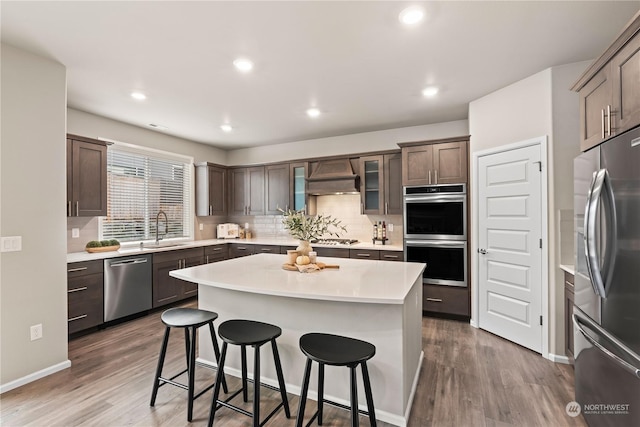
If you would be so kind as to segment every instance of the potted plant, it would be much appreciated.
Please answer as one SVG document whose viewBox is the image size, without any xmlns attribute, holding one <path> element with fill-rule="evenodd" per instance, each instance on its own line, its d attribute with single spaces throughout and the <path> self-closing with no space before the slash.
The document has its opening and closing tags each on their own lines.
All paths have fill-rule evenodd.
<svg viewBox="0 0 640 427">
<path fill-rule="evenodd" d="M 331 236 L 340 237 L 341 233 L 346 232 L 346 227 L 344 227 L 340 221 L 328 215 L 305 215 L 303 210 L 298 211 L 294 210 L 284 210 L 280 209 L 283 215 L 283 222 L 285 229 L 289 231 L 290 235 L 295 238 L 300 240 L 300 245 L 296 250 L 302 255 L 307 255 L 312 249 L 310 245 L 310 241 L 319 239 L 326 236 Z"/>
</svg>

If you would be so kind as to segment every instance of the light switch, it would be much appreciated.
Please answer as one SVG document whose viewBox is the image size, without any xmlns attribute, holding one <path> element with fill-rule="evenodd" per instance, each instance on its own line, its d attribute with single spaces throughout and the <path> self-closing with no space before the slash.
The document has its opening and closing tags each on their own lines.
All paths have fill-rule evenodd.
<svg viewBox="0 0 640 427">
<path fill-rule="evenodd" d="M 79 238 L 80 233 L 79 232 L 79 228 L 72 228 L 72 238 Z"/>
<path fill-rule="evenodd" d="M 393 232 L 393 223 L 392 225 L 391 223 L 387 225 L 387 228 L 389 232 Z"/>
<path fill-rule="evenodd" d="M 21 251 L 22 247 L 21 236 L 9 236 L 7 237 L 2 237 L 0 243 L 0 248 L 2 252 L 8 252 Z"/>
</svg>

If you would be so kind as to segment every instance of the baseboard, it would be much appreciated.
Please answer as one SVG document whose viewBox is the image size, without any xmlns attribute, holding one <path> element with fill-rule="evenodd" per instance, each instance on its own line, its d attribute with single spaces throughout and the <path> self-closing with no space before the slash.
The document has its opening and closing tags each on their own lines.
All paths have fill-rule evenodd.
<svg viewBox="0 0 640 427">
<path fill-rule="evenodd" d="M 469 322 L 471 326 L 475 328 L 479 328 L 479 326 L 475 319 L 472 318 L 471 320 L 470 318 L 470 322 Z"/>
<path fill-rule="evenodd" d="M 30 374 L 5 384 L 0 384 L 0 394 L 4 393 L 29 383 L 50 375 L 67 368 L 71 367 L 71 363 L 69 359 L 65 361 L 41 370 Z"/>
<path fill-rule="evenodd" d="M 375 411 L 376 419 L 399 427 L 407 427 L 408 415 L 404 417 L 376 409 Z M 411 392 L 408 408 L 406 414 L 409 414 L 414 394 L 417 387 L 417 383 L 419 376 L 424 353 L 421 351 L 420 362 L 414 379 L 414 383 Z M 301 393 L 301 386 L 296 384 L 286 383 L 286 392 L 299 396 Z M 239 369 L 224 367 L 225 375 L 230 375 L 239 378 L 243 377 Z M 350 401 L 325 394 L 324 398 L 345 405 L 350 406 Z M 263 378 L 262 383 L 275 387 L 279 387 L 278 383 L 276 379 Z M 217 368 L 217 364 L 211 363 L 211 361 L 205 359 L 197 358 L 197 362 L 208 366 Z M 309 390 L 307 396 L 310 399 L 317 401 L 317 392 Z M 359 409 L 367 411 L 366 405 L 359 405 Z M 252 373 L 248 372 L 248 378 L 253 379 Z"/>
<path fill-rule="evenodd" d="M 415 395 L 417 388 L 421 370 L 421 368 L 424 358 L 424 351 L 421 351 L 419 362 L 414 378 L 412 386 L 408 400 L 403 422 L 402 427 L 405 427 L 407 422 L 409 419 Z"/>
<path fill-rule="evenodd" d="M 552 362 L 564 364 L 571 364 L 570 359 L 566 356 L 562 355 L 558 355 L 550 353 L 549 352 L 547 359 L 552 361 Z"/>
</svg>

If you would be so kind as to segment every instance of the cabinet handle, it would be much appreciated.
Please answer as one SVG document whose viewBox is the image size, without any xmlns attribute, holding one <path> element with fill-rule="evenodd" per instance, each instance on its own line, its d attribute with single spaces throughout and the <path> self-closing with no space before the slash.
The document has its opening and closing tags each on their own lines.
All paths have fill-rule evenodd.
<svg viewBox="0 0 640 427">
<path fill-rule="evenodd" d="M 208 265 L 209 261 L 209 257 L 207 254 L 205 258 L 205 263 L 207 263 Z"/>
<path fill-rule="evenodd" d="M 238 250 L 246 250 L 246 247 L 237 247 Z"/>
<path fill-rule="evenodd" d="M 388 202 L 385 202 L 385 207 L 384 212 L 385 210 L 385 215 L 389 214 L 388 213 Z"/>
<path fill-rule="evenodd" d="M 264 252 L 272 252 L 272 249 L 266 248 L 261 248 L 261 251 Z"/>
<path fill-rule="evenodd" d="M 72 293 L 82 291 L 89 289 L 85 286 L 85 287 L 76 288 L 74 289 L 68 290 L 68 293 Z"/>
<path fill-rule="evenodd" d="M 212 205 L 210 205 L 209 208 L 209 214 L 211 217 L 212 213 Z"/>
<path fill-rule="evenodd" d="M 574 286 L 574 284 L 568 281 L 565 281 L 565 285 L 569 286 L 573 288 Z"/>
<path fill-rule="evenodd" d="M 76 268 L 68 269 L 68 272 L 76 272 L 83 271 L 88 269 L 88 267 L 80 267 Z"/>
<path fill-rule="evenodd" d="M 428 171 L 429 184 L 432 184 L 431 175 L 431 170 Z"/>
<path fill-rule="evenodd" d="M 370 254 L 360 253 L 355 254 L 359 257 L 369 257 L 371 256 Z"/>
<path fill-rule="evenodd" d="M 79 214 L 79 201 L 76 201 L 76 215 L 78 218 Z"/>
<path fill-rule="evenodd" d="M 397 255 L 383 255 L 383 258 L 397 259 L 400 257 Z"/>
<path fill-rule="evenodd" d="M 308 205 L 304 204 L 303 211 L 303 212 L 306 216 L 307 212 L 307 206 Z"/>
<path fill-rule="evenodd" d="M 79 316 L 68 319 L 68 322 L 70 322 L 82 319 L 87 317 L 87 315 L 85 314 L 80 316 Z"/>
<path fill-rule="evenodd" d="M 602 119 L 601 120 L 601 139 L 604 139 L 605 137 L 605 109 L 602 109 L 601 112 Z"/>
<path fill-rule="evenodd" d="M 443 302 L 443 300 L 438 298 L 431 298 L 427 297 L 426 300 L 432 302 Z"/>
<path fill-rule="evenodd" d="M 222 247 L 217 247 L 212 249 L 215 251 L 221 251 L 222 249 Z"/>
<path fill-rule="evenodd" d="M 434 170 L 434 175 L 435 179 L 434 182 L 435 180 L 434 184 L 438 184 L 438 170 Z"/>
<path fill-rule="evenodd" d="M 364 204 L 365 203 L 361 202 L 361 215 L 364 214 Z"/>
<path fill-rule="evenodd" d="M 72 216 L 72 212 L 71 201 L 69 200 L 67 204 L 67 216 L 70 217 Z"/>
<path fill-rule="evenodd" d="M 612 114 L 610 105 L 607 105 L 607 136 L 611 136 L 611 114 Z"/>
</svg>

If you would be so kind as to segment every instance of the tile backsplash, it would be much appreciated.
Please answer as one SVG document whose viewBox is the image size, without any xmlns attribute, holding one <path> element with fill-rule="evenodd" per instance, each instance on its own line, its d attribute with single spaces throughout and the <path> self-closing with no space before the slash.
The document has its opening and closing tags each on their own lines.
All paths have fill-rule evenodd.
<svg viewBox="0 0 640 427">
<path fill-rule="evenodd" d="M 348 231 L 340 237 L 371 242 L 374 222 L 385 221 L 387 225 L 388 244 L 402 245 L 403 232 L 402 223 L 402 215 L 360 215 L 360 195 L 335 195 L 317 196 L 317 213 L 329 215 L 341 221 Z M 194 232 L 194 240 L 216 239 L 216 228 L 218 224 L 227 222 L 236 223 L 243 227 L 245 223 L 249 224 L 253 237 L 268 238 L 290 238 L 288 231 L 284 229 L 281 216 L 277 215 L 266 215 L 262 216 L 223 216 L 195 217 Z M 98 239 L 98 217 L 69 217 L 67 221 L 67 249 L 68 253 L 84 251 L 87 241 Z M 79 238 L 72 238 L 72 231 L 75 228 L 79 229 Z M 393 231 L 390 230 L 389 225 L 393 225 Z"/>
</svg>

